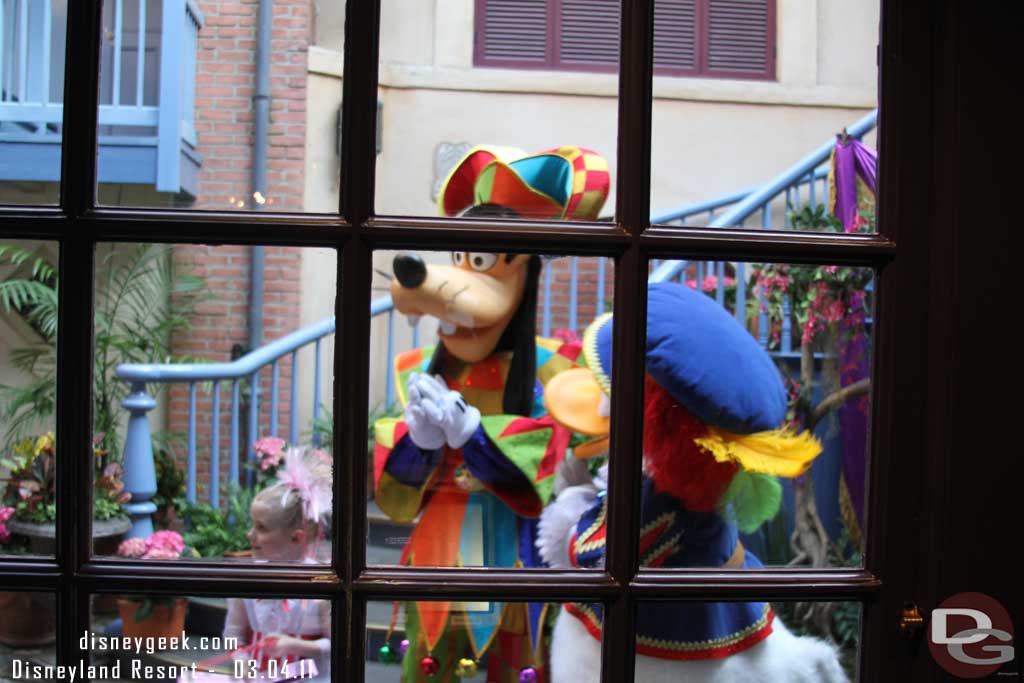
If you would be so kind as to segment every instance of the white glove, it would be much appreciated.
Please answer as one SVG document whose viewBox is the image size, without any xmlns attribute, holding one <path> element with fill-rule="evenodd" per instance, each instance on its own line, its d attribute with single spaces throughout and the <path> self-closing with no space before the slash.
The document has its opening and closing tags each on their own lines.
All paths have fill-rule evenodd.
<svg viewBox="0 0 1024 683">
<path fill-rule="evenodd" d="M 411 373 L 408 383 L 409 398 L 404 413 L 404 420 L 408 429 L 410 437 L 415 445 L 424 450 L 435 450 L 441 448 L 445 443 L 445 434 L 439 423 L 441 417 L 436 406 L 425 398 L 419 388 L 419 378 L 422 376 L 417 373 Z"/>
<path fill-rule="evenodd" d="M 423 408 L 425 416 L 435 425 L 442 429 L 446 443 L 453 448 L 461 448 L 470 438 L 480 424 L 480 413 L 478 409 L 467 404 L 460 393 L 449 389 L 440 378 L 418 374 L 409 378 L 410 396 L 414 385 L 420 397 L 420 404 Z"/>
</svg>

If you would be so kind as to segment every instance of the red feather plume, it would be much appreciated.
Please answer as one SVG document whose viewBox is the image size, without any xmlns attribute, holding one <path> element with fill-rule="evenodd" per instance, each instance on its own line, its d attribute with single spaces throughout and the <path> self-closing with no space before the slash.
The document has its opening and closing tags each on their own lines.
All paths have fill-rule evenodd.
<svg viewBox="0 0 1024 683">
<path fill-rule="evenodd" d="M 668 493 L 681 500 L 687 509 L 696 512 L 712 512 L 739 467 L 734 463 L 718 463 L 707 450 L 695 443 L 694 439 L 705 436 L 708 430 L 706 424 L 681 405 L 648 375 L 646 383 L 644 437 L 643 441 L 644 461 L 647 472 L 651 476 L 658 491 Z"/>
</svg>

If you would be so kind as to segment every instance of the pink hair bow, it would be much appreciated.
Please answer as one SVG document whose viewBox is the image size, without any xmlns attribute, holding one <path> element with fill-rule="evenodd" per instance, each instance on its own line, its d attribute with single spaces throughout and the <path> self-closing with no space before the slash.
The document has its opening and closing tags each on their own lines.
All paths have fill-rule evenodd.
<svg viewBox="0 0 1024 683">
<path fill-rule="evenodd" d="M 292 447 L 287 450 L 284 457 L 284 467 L 276 473 L 278 480 L 284 485 L 296 491 L 302 502 L 304 516 L 307 520 L 321 524 L 325 524 L 331 512 L 332 502 L 332 489 L 330 476 L 318 475 L 309 465 L 304 450 Z"/>
</svg>

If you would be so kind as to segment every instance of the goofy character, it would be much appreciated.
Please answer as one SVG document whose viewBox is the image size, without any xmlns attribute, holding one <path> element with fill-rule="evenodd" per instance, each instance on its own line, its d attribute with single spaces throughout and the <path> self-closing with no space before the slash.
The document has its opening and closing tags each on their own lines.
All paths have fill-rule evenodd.
<svg viewBox="0 0 1024 683">
<path fill-rule="evenodd" d="M 667 568 L 762 568 L 760 561 L 739 542 L 738 531 L 751 532 L 778 512 L 782 492 L 777 476 L 793 477 L 805 471 L 822 448 L 811 435 L 779 429 L 788 406 L 781 378 L 770 357 L 726 310 L 704 294 L 674 282 L 649 285 L 648 302 L 641 503 L 640 566 Z M 794 683 L 839 683 L 847 680 L 833 647 L 821 640 L 790 634 L 766 602 L 678 602 L 642 602 L 637 609 L 636 680 L 648 683 L 760 683 L 767 680 Z M 608 434 L 607 405 L 611 390 L 612 318 L 608 313 L 589 326 L 583 341 L 587 368 L 570 369 L 548 384 L 545 397 L 552 417 L 573 429 L 600 438 Z M 606 501 L 601 474 L 596 483 L 565 488 L 543 514 L 537 545 L 550 566 L 603 567 Z M 597 683 L 600 679 L 602 608 L 601 604 L 570 604 L 558 616 L 551 639 L 551 683 Z"/>
<path fill-rule="evenodd" d="M 427 265 L 415 254 L 395 257 L 391 292 L 396 310 L 411 317 L 431 315 L 439 321 L 439 344 L 400 354 L 395 361 L 398 396 L 404 407 L 403 417 L 377 422 L 374 464 L 376 504 L 394 521 L 417 521 L 402 555 L 402 564 L 420 567 L 484 566 L 495 567 L 543 567 L 535 546 L 537 520 L 551 495 L 555 473 L 569 445 L 570 433 L 545 414 L 542 388 L 555 375 L 574 366 L 581 345 L 535 337 L 540 256 L 510 253 L 454 252 L 451 265 Z M 447 681 L 474 675 L 479 660 L 486 654 L 488 682 L 546 681 L 541 634 L 545 605 L 520 603 L 456 603 L 439 601 L 406 605 L 407 644 L 402 679 L 405 683 Z M 605 159 L 588 150 L 566 147 L 532 156 L 513 151 L 487 147 L 473 149 L 449 175 L 438 201 L 444 215 L 594 219 L 609 191 Z"/>
</svg>

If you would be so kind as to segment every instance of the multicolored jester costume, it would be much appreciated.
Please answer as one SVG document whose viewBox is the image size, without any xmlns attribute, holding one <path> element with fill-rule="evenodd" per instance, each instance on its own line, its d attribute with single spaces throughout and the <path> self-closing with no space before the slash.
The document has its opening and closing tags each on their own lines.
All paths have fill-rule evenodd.
<svg viewBox="0 0 1024 683">
<path fill-rule="evenodd" d="M 569 446 L 570 432 L 545 414 L 542 389 L 556 374 L 576 366 L 581 344 L 535 337 L 540 257 L 522 254 L 454 252 L 451 266 L 427 265 L 414 254 L 395 257 L 392 296 L 397 310 L 411 316 L 432 315 L 440 321 L 438 345 L 400 354 L 395 361 L 397 388 L 404 416 L 377 422 L 374 466 L 376 503 L 392 520 L 416 523 L 402 556 L 402 564 L 420 567 L 483 566 L 499 568 L 543 566 L 535 546 L 537 519 L 551 495 L 555 472 Z M 526 603 L 423 601 L 406 606 L 403 682 L 449 681 L 474 675 L 482 658 L 487 655 L 488 682 L 547 681 L 541 632 L 546 605 Z M 594 219 L 609 189 L 607 164 L 597 153 L 569 146 L 528 157 L 515 150 L 481 147 L 471 150 L 449 175 L 438 202 L 445 215 Z"/>
</svg>

